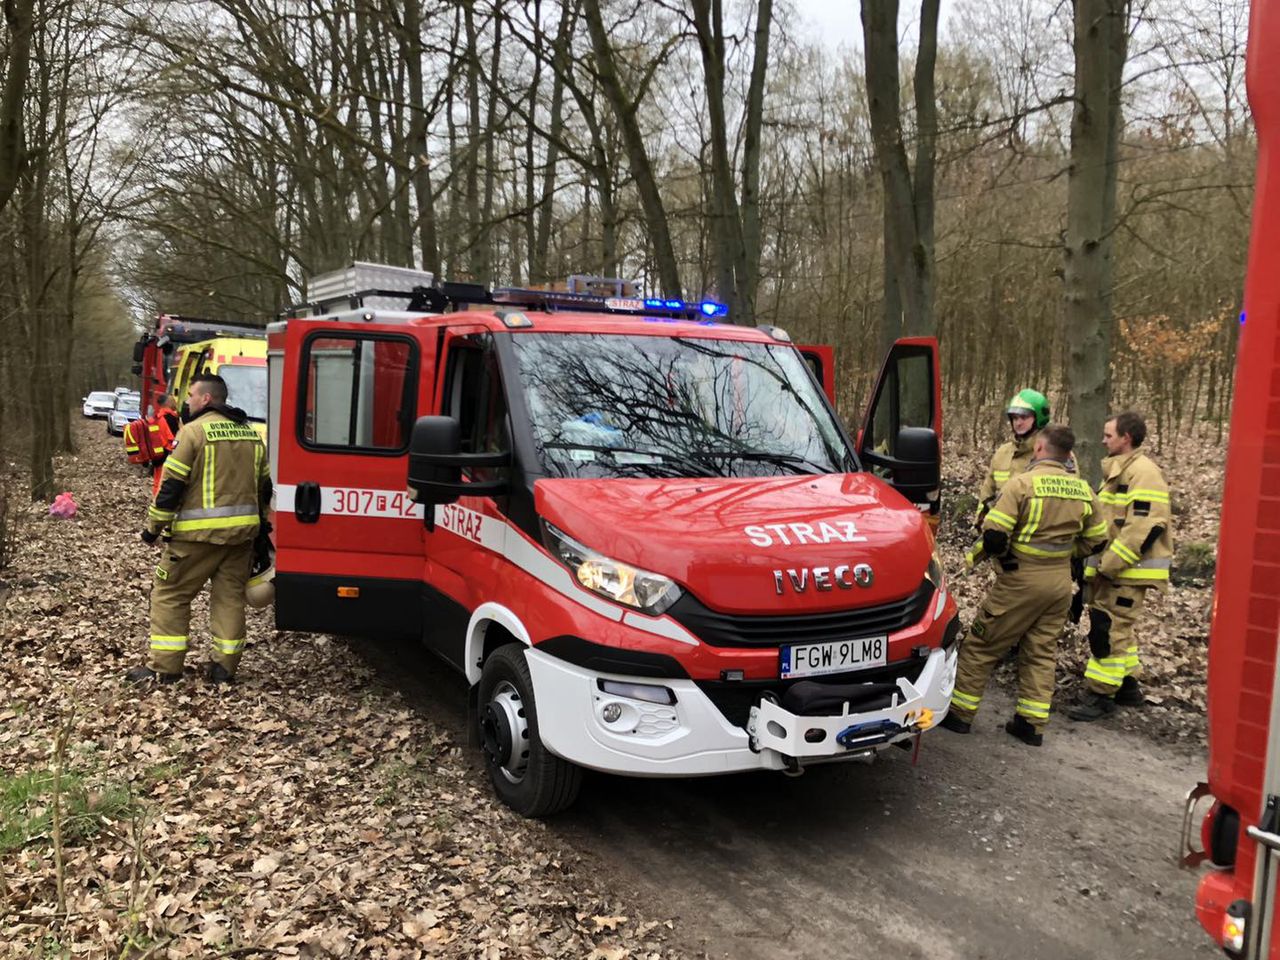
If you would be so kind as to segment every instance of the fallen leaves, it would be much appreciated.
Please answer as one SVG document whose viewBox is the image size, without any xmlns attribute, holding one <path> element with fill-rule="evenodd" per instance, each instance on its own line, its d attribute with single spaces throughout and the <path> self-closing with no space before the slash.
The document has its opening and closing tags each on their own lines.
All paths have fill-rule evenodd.
<svg viewBox="0 0 1280 960">
<path fill-rule="evenodd" d="M 228 690 L 209 687 L 194 675 L 206 656 L 207 604 L 196 604 L 187 678 L 171 687 L 138 690 L 123 683 L 122 672 L 145 656 L 149 582 L 156 554 L 136 539 L 148 492 L 144 481 L 92 424 L 77 434 L 82 453 L 59 464 L 59 479 L 80 501 L 78 520 L 55 520 L 33 507 L 0 613 L 0 658 L 6 673 L 0 697 L 0 773 L 49 768 L 51 737 L 73 702 L 77 707 L 69 761 L 91 792 L 112 784 L 134 797 L 133 815 L 103 822 L 90 839 L 65 849 L 69 917 L 57 937 L 71 955 L 170 958 L 242 957 L 351 958 L 495 957 L 658 957 L 672 955 L 664 940 L 670 922 L 627 920 L 637 912 L 600 891 L 576 857 L 542 824 L 523 820 L 496 802 L 465 744 L 427 720 L 400 692 L 386 688 L 351 644 L 326 637 L 275 633 L 267 613 L 251 612 L 250 640 L 238 682 Z M 54 860 L 46 843 L 2 856 L 7 911 L 0 919 L 0 957 L 26 957 L 52 921 L 56 894 Z"/>
</svg>

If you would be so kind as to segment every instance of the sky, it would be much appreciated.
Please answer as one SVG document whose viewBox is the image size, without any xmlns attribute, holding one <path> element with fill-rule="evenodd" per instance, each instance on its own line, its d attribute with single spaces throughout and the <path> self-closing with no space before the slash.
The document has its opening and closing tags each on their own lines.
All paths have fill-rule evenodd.
<svg viewBox="0 0 1280 960">
<path fill-rule="evenodd" d="M 792 25 L 793 31 L 809 39 L 820 39 L 832 52 L 843 48 L 852 51 L 861 49 L 860 0 L 790 0 L 800 22 Z M 914 36 L 912 29 L 919 15 L 919 3 L 911 0 L 900 3 L 899 20 L 905 36 Z M 940 35 L 946 36 L 948 17 L 954 4 L 943 3 L 940 12 Z"/>
<path fill-rule="evenodd" d="M 803 23 L 803 30 L 810 37 L 816 39 L 820 38 L 833 50 L 843 46 L 852 49 L 860 48 L 859 0 L 793 0 L 794 6 Z"/>
</svg>

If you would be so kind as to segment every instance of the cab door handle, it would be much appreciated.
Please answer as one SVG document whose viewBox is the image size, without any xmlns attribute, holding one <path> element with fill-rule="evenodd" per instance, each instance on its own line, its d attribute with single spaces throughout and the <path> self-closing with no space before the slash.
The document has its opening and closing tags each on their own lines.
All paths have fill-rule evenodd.
<svg viewBox="0 0 1280 960">
<path fill-rule="evenodd" d="M 295 494 L 295 515 L 299 522 L 306 523 L 316 523 L 320 517 L 321 509 L 321 489 L 318 483 L 312 482 L 298 483 Z"/>
</svg>

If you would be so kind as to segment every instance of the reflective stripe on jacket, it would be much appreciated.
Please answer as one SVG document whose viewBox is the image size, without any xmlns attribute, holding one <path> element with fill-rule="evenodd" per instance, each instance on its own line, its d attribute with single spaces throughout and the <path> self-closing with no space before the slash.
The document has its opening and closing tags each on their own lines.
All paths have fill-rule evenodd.
<svg viewBox="0 0 1280 960">
<path fill-rule="evenodd" d="M 1104 459 L 1102 465 L 1104 478 L 1097 493 L 1108 522 L 1108 546 L 1098 556 L 1090 557 L 1086 571 L 1086 577 L 1101 575 L 1140 587 L 1167 587 L 1173 554 L 1171 530 L 1171 508 L 1169 488 L 1159 468 L 1141 450 Z"/>
<path fill-rule="evenodd" d="M 1074 556 L 1085 556 L 1106 539 L 1107 527 L 1102 507 L 1084 480 L 1068 472 L 1064 464 L 1055 460 L 1040 460 L 1032 463 L 1027 471 L 1010 479 L 985 517 L 982 529 L 1007 533 L 1008 545 L 1006 553 L 1020 561 L 1035 563 L 1055 563 L 1068 560 Z M 967 554 L 967 562 L 972 565 L 985 556 L 982 539 Z"/>
<path fill-rule="evenodd" d="M 169 531 L 173 539 L 234 545 L 255 538 L 269 491 L 267 453 L 256 431 L 248 423 L 231 418 L 216 409 L 205 412 L 179 430 L 176 447 L 165 462 L 160 490 L 148 512 L 148 528 L 157 533 Z"/>
<path fill-rule="evenodd" d="M 979 510 L 989 509 L 1009 479 L 1024 472 L 1031 463 L 1035 438 L 1039 431 L 1032 431 L 1027 437 L 1008 441 L 1000 446 L 994 454 L 978 494 Z"/>
</svg>

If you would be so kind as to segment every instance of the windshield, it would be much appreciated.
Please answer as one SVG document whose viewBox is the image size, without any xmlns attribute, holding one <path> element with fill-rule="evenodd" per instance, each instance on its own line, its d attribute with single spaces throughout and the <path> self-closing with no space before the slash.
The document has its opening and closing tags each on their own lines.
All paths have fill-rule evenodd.
<svg viewBox="0 0 1280 960">
<path fill-rule="evenodd" d="M 549 475 L 559 477 L 772 476 L 801 473 L 833 473 L 856 469 L 856 463 L 799 354 L 788 345 L 686 337 L 524 333 L 513 336 L 521 381 L 541 462 Z"/>
<path fill-rule="evenodd" d="M 123 396 L 116 402 L 116 413 L 123 413 L 138 414 L 140 410 L 140 401 L 138 397 Z"/>
<path fill-rule="evenodd" d="M 228 390 L 228 405 L 244 410 L 250 419 L 266 422 L 268 409 L 267 366 L 244 366 L 224 364 L 218 368 L 218 374 L 225 380 Z"/>
<path fill-rule="evenodd" d="M 87 398 L 87 402 L 100 403 L 114 403 L 116 399 L 116 394 L 109 392 L 91 392 Z"/>
</svg>

